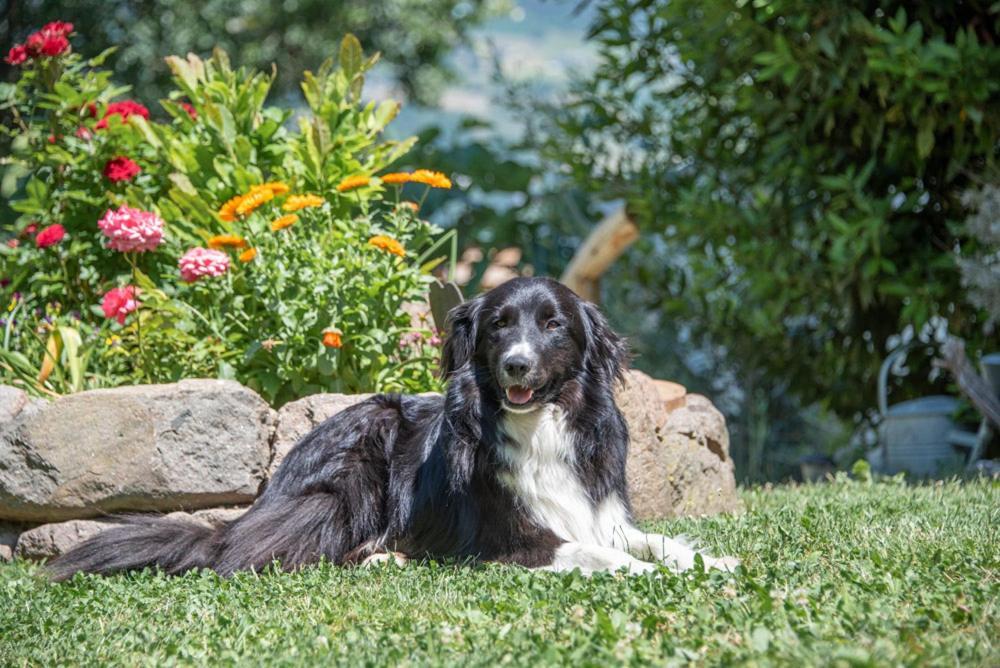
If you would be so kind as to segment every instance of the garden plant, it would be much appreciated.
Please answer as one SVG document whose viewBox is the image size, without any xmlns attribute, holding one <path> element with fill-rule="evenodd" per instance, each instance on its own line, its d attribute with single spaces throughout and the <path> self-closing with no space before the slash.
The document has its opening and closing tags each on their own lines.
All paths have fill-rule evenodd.
<svg viewBox="0 0 1000 668">
<path fill-rule="evenodd" d="M 451 189 L 447 176 L 428 170 L 387 172 L 416 140 L 388 141 L 382 133 L 400 110 L 396 101 L 370 102 L 361 98 L 366 74 L 378 58 L 365 56 L 356 37 L 344 37 L 337 56 L 303 77 L 304 110 L 266 104 L 275 75 L 233 67 L 221 49 L 205 60 L 194 55 L 167 58 L 176 89 L 154 109 L 125 96 L 104 66 L 113 49 L 88 59 L 72 50 L 73 25 L 56 21 L 45 26 L 8 52 L 7 62 L 20 68 L 18 81 L 0 86 L 3 141 L 9 148 L 2 185 L 15 213 L 0 253 L 4 298 L 0 368 L 3 382 L 45 395 L 138 382 L 159 382 L 194 376 L 236 378 L 276 404 L 319 391 L 427 390 L 435 387 L 434 371 L 439 339 L 431 324 L 408 305 L 424 301 L 431 270 L 443 261 L 448 235 L 420 217 L 420 204 L 430 188 Z"/>
</svg>

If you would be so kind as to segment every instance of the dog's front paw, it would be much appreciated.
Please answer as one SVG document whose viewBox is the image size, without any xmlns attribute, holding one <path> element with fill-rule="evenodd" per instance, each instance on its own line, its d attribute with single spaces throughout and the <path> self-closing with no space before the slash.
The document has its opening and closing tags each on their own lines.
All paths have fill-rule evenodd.
<svg viewBox="0 0 1000 668">
<path fill-rule="evenodd" d="M 740 565 L 740 561 L 737 557 L 729 556 L 717 558 L 709 557 L 703 557 L 706 568 L 712 568 L 726 572 L 734 572 L 736 567 Z"/>
<path fill-rule="evenodd" d="M 402 567 L 406 565 L 408 561 L 407 557 L 401 553 L 393 551 L 377 552 L 369 556 L 362 561 L 361 565 L 365 567 L 372 567 L 391 563 L 398 567 Z"/>
</svg>

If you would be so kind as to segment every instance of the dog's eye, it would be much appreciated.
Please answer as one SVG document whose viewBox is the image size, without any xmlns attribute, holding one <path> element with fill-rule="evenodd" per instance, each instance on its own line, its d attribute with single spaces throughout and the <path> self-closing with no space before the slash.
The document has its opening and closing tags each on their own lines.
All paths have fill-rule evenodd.
<svg viewBox="0 0 1000 668">
<path fill-rule="evenodd" d="M 546 324 L 546 330 L 554 330 L 559 328 L 563 324 L 559 321 L 554 319 L 550 319 Z"/>
<path fill-rule="evenodd" d="M 497 319 L 494 323 L 494 327 L 498 329 L 502 329 L 506 327 L 507 327 L 508 323 L 506 319 Z"/>
</svg>

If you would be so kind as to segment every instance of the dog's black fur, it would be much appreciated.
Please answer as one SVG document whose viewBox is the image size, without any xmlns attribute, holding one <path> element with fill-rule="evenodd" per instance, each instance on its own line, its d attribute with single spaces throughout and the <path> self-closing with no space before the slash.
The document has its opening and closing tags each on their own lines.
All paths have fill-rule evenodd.
<svg viewBox="0 0 1000 668">
<path fill-rule="evenodd" d="M 610 494 L 617 494 L 627 507 L 625 468 L 628 440 L 627 426 L 613 399 L 613 384 L 621 379 L 628 349 L 595 307 L 550 279 L 516 279 L 453 309 L 441 365 L 448 382 L 445 396 L 377 395 L 328 419 L 296 444 L 256 503 L 238 520 L 216 529 L 165 518 L 132 517 L 75 548 L 49 565 L 52 578 L 62 580 L 79 571 L 103 574 L 155 567 L 171 575 L 205 567 L 225 576 L 246 569 L 262 570 L 277 559 L 283 569 L 293 569 L 325 559 L 337 564 L 357 563 L 377 552 L 394 549 L 411 557 L 461 557 L 534 566 L 548 565 L 563 540 L 535 522 L 499 478 L 506 465 L 496 450 L 507 438 L 501 428 L 509 382 L 503 371 L 503 351 L 527 339 L 543 355 L 519 381 L 533 390 L 529 403 L 555 403 L 564 411 L 575 449 L 575 474 L 595 508 Z"/>
</svg>

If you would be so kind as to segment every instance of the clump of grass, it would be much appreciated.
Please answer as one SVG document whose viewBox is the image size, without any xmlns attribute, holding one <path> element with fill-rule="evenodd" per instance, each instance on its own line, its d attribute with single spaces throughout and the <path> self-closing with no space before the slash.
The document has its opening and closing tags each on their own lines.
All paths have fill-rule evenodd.
<svg viewBox="0 0 1000 668">
<path fill-rule="evenodd" d="M 694 536 L 710 552 L 739 555 L 744 565 L 735 575 L 699 572 L 637 577 L 536 573 L 513 567 L 423 563 L 369 570 L 319 566 L 297 573 L 242 574 L 226 581 L 206 572 L 171 579 L 152 572 L 104 579 L 82 576 L 56 586 L 41 579 L 38 567 L 23 562 L 0 566 L 0 665 L 328 664 L 585 665 L 629 664 L 958 665 L 1000 665 L 997 579 L 1000 567 L 1000 484 L 986 481 L 910 486 L 897 482 L 869 483 L 841 480 L 827 485 L 746 490 L 747 512 L 740 516 L 656 523 L 649 528 Z"/>
</svg>

